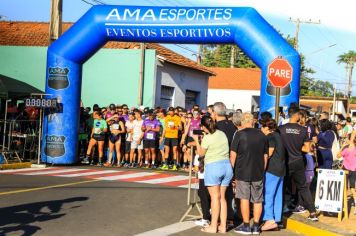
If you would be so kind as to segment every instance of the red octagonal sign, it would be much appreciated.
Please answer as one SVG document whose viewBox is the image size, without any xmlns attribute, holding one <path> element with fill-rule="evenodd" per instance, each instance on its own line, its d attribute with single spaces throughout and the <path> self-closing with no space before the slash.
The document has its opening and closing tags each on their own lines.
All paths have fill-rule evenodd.
<svg viewBox="0 0 356 236">
<path fill-rule="evenodd" d="M 269 64 L 268 69 L 268 73 L 267 75 L 268 79 L 274 87 L 280 88 L 284 88 L 285 87 L 292 81 L 293 77 L 293 69 L 292 67 L 287 60 L 280 58 L 276 58 Z"/>
</svg>

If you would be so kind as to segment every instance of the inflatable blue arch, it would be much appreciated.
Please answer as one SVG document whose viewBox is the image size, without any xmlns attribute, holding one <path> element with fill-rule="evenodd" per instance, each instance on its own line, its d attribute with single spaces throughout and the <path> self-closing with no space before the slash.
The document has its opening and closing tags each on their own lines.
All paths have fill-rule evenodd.
<svg viewBox="0 0 356 236">
<path fill-rule="evenodd" d="M 62 105 L 62 111 L 50 115 L 46 114 L 43 135 L 42 161 L 55 164 L 70 164 L 78 162 L 77 147 L 79 116 L 79 109 L 81 93 L 82 65 L 108 41 L 166 43 L 195 44 L 231 44 L 235 43 L 262 69 L 260 105 L 260 111 L 269 111 L 274 113 L 275 98 L 273 87 L 268 83 L 267 76 L 268 65 L 277 57 L 281 57 L 288 61 L 293 69 L 293 81 L 281 93 L 280 106 L 288 106 L 292 103 L 299 103 L 300 63 L 300 58 L 297 52 L 255 9 L 247 7 L 165 7 L 119 6 L 102 5 L 94 6 L 83 16 L 76 23 L 48 48 L 46 82 L 46 94 L 51 94 L 48 98 L 56 98 Z"/>
</svg>

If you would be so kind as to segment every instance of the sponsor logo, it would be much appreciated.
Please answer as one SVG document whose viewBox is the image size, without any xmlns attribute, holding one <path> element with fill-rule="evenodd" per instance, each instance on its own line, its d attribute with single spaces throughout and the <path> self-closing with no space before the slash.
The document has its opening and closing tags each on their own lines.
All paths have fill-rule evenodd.
<svg viewBox="0 0 356 236">
<path fill-rule="evenodd" d="M 47 156 L 54 157 L 59 157 L 64 155 L 65 153 L 65 148 L 64 144 L 66 137 L 64 136 L 51 135 L 47 135 L 46 138 L 46 144 L 45 149 L 44 151 Z"/>
<path fill-rule="evenodd" d="M 54 67 L 50 67 L 48 73 L 48 86 L 51 88 L 56 90 L 63 89 L 67 88 L 69 86 L 69 82 L 68 77 L 69 69 L 67 68 Z"/>
</svg>

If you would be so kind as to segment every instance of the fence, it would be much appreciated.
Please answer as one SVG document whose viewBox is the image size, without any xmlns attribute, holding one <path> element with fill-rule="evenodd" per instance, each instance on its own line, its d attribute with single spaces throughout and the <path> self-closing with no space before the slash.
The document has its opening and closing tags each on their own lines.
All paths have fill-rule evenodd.
<svg viewBox="0 0 356 236">
<path fill-rule="evenodd" d="M 30 160 L 36 159 L 38 154 L 38 138 L 40 127 L 39 121 L 21 120 L 0 120 L 0 151 L 4 158 L 5 156 L 5 161 L 15 160 L 19 161 Z"/>
</svg>

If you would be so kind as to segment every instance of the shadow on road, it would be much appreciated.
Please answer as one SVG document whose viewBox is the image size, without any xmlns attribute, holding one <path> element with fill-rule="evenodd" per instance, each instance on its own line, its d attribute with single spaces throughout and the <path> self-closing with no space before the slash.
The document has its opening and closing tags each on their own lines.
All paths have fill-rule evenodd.
<svg viewBox="0 0 356 236">
<path fill-rule="evenodd" d="M 71 203 L 81 201 L 86 201 L 90 198 L 86 197 L 75 197 L 61 200 L 57 200 L 40 202 L 31 203 L 20 205 L 3 208 L 0 208 L 0 235 L 5 235 L 8 233 L 19 231 L 19 236 L 20 235 L 26 236 L 35 234 L 39 230 L 42 228 L 30 224 L 37 222 L 41 222 L 48 221 L 62 217 L 67 214 L 61 213 L 60 212 L 62 208 L 65 203 Z M 20 234 L 21 230 L 23 234 Z"/>
</svg>

